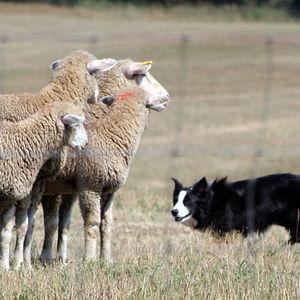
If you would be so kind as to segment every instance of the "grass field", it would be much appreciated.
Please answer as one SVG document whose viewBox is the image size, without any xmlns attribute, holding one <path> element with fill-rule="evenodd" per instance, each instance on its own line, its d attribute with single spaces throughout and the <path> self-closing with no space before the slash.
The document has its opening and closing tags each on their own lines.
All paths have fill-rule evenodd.
<svg viewBox="0 0 300 300">
<path fill-rule="evenodd" d="M 50 78 L 49 64 L 71 50 L 81 48 L 90 50 L 99 57 L 131 58 L 137 60 L 154 59 L 152 74 L 166 87 L 172 97 L 172 102 L 168 109 L 160 113 L 152 112 L 147 129 L 143 137 L 127 183 L 118 193 L 114 209 L 113 252 L 115 263 L 109 267 L 104 262 L 82 263 L 83 244 L 82 223 L 77 205 L 74 213 L 70 239 L 70 263 L 66 266 L 55 264 L 44 267 L 37 262 L 32 270 L 11 271 L 0 275 L 0 294 L 3 299 L 99 298 L 128 299 L 300 299 L 300 246 L 286 246 L 287 233 L 279 227 L 273 227 L 258 241 L 250 246 L 238 235 L 230 235 L 224 240 L 207 233 L 194 232 L 174 222 L 170 215 L 172 186 L 170 176 L 177 177 L 188 185 L 204 175 L 210 180 L 227 174 L 231 180 L 277 172 L 300 172 L 300 84 L 300 24 L 295 22 L 247 22 L 229 13 L 189 10 L 168 11 L 156 9 L 106 8 L 96 10 L 59 8 L 36 5 L 5 5 L 0 3 L 0 93 L 40 90 Z M 33 255 L 38 258 L 43 237 L 42 216 L 40 212 L 35 232 Z"/>
</svg>

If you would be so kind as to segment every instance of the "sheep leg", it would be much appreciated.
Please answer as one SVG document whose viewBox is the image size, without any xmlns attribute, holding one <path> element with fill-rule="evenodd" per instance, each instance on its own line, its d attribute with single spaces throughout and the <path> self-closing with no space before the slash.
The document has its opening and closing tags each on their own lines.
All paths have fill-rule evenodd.
<svg viewBox="0 0 300 300">
<path fill-rule="evenodd" d="M 79 197 L 79 201 L 80 207 L 84 222 L 84 258 L 91 260 L 95 260 L 97 257 L 96 253 L 97 237 L 99 233 L 100 219 L 101 218 L 100 213 L 100 199 L 98 194 L 89 191 L 85 191 L 80 193 Z"/>
<path fill-rule="evenodd" d="M 24 242 L 28 227 L 28 213 L 27 215 L 28 207 L 30 202 L 30 198 L 29 197 L 25 199 L 24 200 L 24 201 L 18 203 L 16 207 L 15 217 L 16 237 L 16 242 L 14 254 L 14 264 L 16 268 L 18 268 L 22 265 L 24 260 L 23 256 Z"/>
<path fill-rule="evenodd" d="M 57 258 L 64 263 L 68 262 L 67 261 L 68 239 L 68 235 L 70 226 L 72 209 L 75 202 L 77 198 L 77 194 L 74 194 L 70 195 L 63 195 L 61 204 L 59 208 L 59 222 L 58 235 L 57 254 Z"/>
<path fill-rule="evenodd" d="M 40 256 L 40 261 L 44 262 L 48 262 L 54 259 L 53 246 L 55 234 L 57 230 L 58 224 L 58 213 L 60 202 L 60 196 L 56 195 L 52 196 L 42 196 L 42 204 L 44 215 L 44 228 L 45 232 L 42 252 Z"/>
<path fill-rule="evenodd" d="M 113 217 L 112 210 L 113 206 L 114 194 L 113 194 L 108 197 L 106 202 L 102 208 L 101 209 L 101 214 L 100 235 L 100 241 L 101 239 L 100 248 L 100 257 L 104 259 L 109 262 L 112 262 L 111 253 L 111 230 L 113 221 Z"/>
<path fill-rule="evenodd" d="M 24 258 L 24 261 L 27 267 L 31 267 L 31 251 L 33 234 L 35 223 L 35 215 L 42 198 L 43 188 L 44 187 L 42 182 L 36 182 L 33 187 L 31 194 L 31 201 L 30 206 L 27 213 L 28 217 L 28 227 L 27 232 L 25 237 L 23 254 Z"/>
<path fill-rule="evenodd" d="M 0 236 L 0 268 L 5 269 L 9 269 L 9 261 L 10 243 L 12 235 L 12 231 L 14 223 L 14 219 L 16 207 L 13 205 L 2 213 L 1 219 Z"/>
<path fill-rule="evenodd" d="M 31 266 L 31 250 L 33 233 L 35 222 L 35 215 L 37 208 L 37 207 L 32 203 L 27 213 L 28 217 L 28 227 L 24 242 L 24 248 L 23 252 L 24 260 L 25 264 L 29 267 Z"/>
</svg>

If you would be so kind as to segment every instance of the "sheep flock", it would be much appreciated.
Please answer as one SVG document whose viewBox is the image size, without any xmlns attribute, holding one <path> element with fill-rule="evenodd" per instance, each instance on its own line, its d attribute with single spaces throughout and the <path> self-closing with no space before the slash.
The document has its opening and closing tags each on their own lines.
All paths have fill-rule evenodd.
<svg viewBox="0 0 300 300">
<path fill-rule="evenodd" d="M 112 208 L 115 192 L 126 182 L 131 163 L 136 153 L 141 136 L 146 126 L 150 110 L 163 111 L 169 102 L 169 94 L 149 72 L 153 61 L 135 62 L 129 59 L 119 60 L 108 58 L 99 59 L 87 51 L 76 50 L 51 64 L 52 74 L 48 84 L 38 93 L 29 93 L 0 95 L 0 224 L 0 268 L 6 270 L 10 268 L 31 267 L 31 249 L 36 211 L 41 203 L 44 215 L 44 242 L 39 259 L 43 262 L 50 262 L 54 259 L 66 264 L 68 257 L 68 235 L 73 204 L 78 198 L 84 226 L 84 259 L 97 260 L 97 237 L 100 236 L 100 257 L 111 262 L 111 244 Z M 15 247 L 12 254 L 10 247 L 14 226 L 16 235 Z M 55 235 L 58 229 L 57 254 L 53 252 Z"/>
</svg>

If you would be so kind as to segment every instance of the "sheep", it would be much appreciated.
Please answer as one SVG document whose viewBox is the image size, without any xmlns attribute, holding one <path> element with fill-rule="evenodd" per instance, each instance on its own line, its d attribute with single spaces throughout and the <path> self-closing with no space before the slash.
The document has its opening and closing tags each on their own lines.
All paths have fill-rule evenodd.
<svg viewBox="0 0 300 300">
<path fill-rule="evenodd" d="M 17 268 L 23 262 L 23 243 L 27 228 L 27 210 L 30 198 L 30 194 L 39 171 L 47 160 L 61 150 L 64 145 L 79 149 L 87 144 L 87 135 L 83 125 L 84 118 L 82 110 L 78 106 L 71 103 L 61 103 L 57 102 L 47 106 L 28 118 L 18 122 L 2 121 L 0 131 L 0 199 L 1 218 L 0 245 L 0 267 L 4 269 L 9 269 L 9 245 L 10 241 L 14 214 L 15 216 L 16 206 L 21 206 L 25 212 L 16 223 L 16 229 L 19 242 L 15 250 L 15 261 Z"/>
<path fill-rule="evenodd" d="M 20 94 L 0 95 L 0 121 L 6 120 L 11 121 L 21 121 L 37 111 L 41 107 L 49 103 L 56 101 L 70 101 L 74 103 L 89 102 L 94 103 L 98 97 L 99 89 L 96 80 L 91 74 L 98 70 L 104 71 L 112 66 L 107 66 L 107 60 L 97 60 L 94 56 L 87 52 L 80 50 L 72 52 L 62 60 L 59 60 L 53 63 L 51 67 L 54 72 L 52 80 L 41 92 L 33 94 L 28 93 Z M 18 218 L 22 218 L 24 211 L 23 207 L 17 207 L 16 216 L 16 221 L 18 224 Z M 17 246 L 21 242 L 17 240 Z"/>
<path fill-rule="evenodd" d="M 119 61 L 115 67 L 106 72 L 98 72 L 93 75 L 97 78 L 101 96 L 109 95 L 117 92 L 116 101 L 109 109 L 100 107 L 93 111 L 86 104 L 87 128 L 91 141 L 81 157 L 81 168 L 79 172 L 83 174 L 84 186 L 77 186 L 78 178 L 75 160 L 68 158 L 64 168 L 59 173 L 55 182 L 47 182 L 42 202 L 45 216 L 45 237 L 43 249 L 40 259 L 45 262 L 53 259 L 52 247 L 54 235 L 57 226 L 58 202 L 58 195 L 62 194 L 64 200 L 60 209 L 60 221 L 58 251 L 58 256 L 64 263 L 67 258 L 67 234 L 70 218 L 70 209 L 77 194 L 80 193 L 80 204 L 84 220 L 85 234 L 85 258 L 96 259 L 96 233 L 100 225 L 101 237 L 101 256 L 111 261 L 110 249 L 111 207 L 114 193 L 126 180 L 131 162 L 137 149 L 141 135 L 145 127 L 149 111 L 148 107 L 159 111 L 164 109 L 166 104 L 169 100 L 169 95 L 157 81 L 148 72 L 152 62 L 144 63 L 134 63 L 129 60 Z M 30 259 L 30 253 L 31 233 L 25 243 L 26 259 Z M 91 129 L 88 124 L 94 124 Z M 65 158 L 69 154 L 65 153 Z"/>
<path fill-rule="evenodd" d="M 54 62 L 51 67 L 55 71 L 52 79 L 48 85 L 41 91 L 37 93 L 12 94 L 0 95 L 0 120 L 19 121 L 29 116 L 37 111 L 42 106 L 52 102 L 65 101 L 72 102 L 76 104 L 84 102 L 95 103 L 99 94 L 99 90 L 96 79 L 91 74 L 96 71 L 101 69 L 102 65 L 100 60 L 96 60 L 94 56 L 87 52 L 80 50 L 72 52 L 62 60 Z"/>
<path fill-rule="evenodd" d="M 131 60 L 127 59 L 128 60 L 116 61 L 115 59 L 107 58 L 96 61 L 98 69 L 98 71 L 92 74 L 96 77 L 100 91 L 100 98 L 111 95 L 123 87 L 140 84 L 136 82 L 136 78 L 133 76 L 126 78 L 123 73 L 132 73 L 132 69 L 135 65 Z M 49 215 L 45 220 L 45 224 L 46 238 L 43 249 L 45 249 L 43 253 L 52 252 L 46 249 L 52 249 L 53 237 L 57 222 L 57 217 L 58 201 L 53 201 L 46 199 L 48 197 L 44 195 L 43 207 L 46 214 L 49 210 Z M 30 257 L 32 237 L 35 219 L 35 212 L 39 204 L 40 196 L 38 192 L 37 195 L 33 195 L 33 199 L 32 204 L 28 212 L 29 218 L 29 226 L 24 247 L 24 254 L 26 263 L 30 266 Z M 63 231 L 65 232 L 70 219 L 70 211 L 73 201 L 69 200 L 77 197 L 72 197 L 63 203 L 60 210 L 65 212 L 63 220 Z M 108 110 L 107 106 L 98 106 L 95 112 L 91 111 L 91 106 L 87 105 L 87 110 L 89 114 L 92 114 L 91 118 L 99 118 L 107 114 Z M 69 185 L 64 181 L 63 186 L 64 193 L 69 192 L 71 195 L 74 191 L 74 187 Z M 52 64 L 52 69 L 54 73 L 59 70 L 62 64 L 62 60 L 58 60 Z M 41 176 L 45 177 L 49 177 L 53 167 L 53 163 L 47 165 L 47 172 Z M 42 254 L 42 257 L 52 257 L 52 255 Z M 102 81 L 105 87 L 102 90 Z M 148 63 L 145 68 L 150 68 Z M 49 197 L 55 198 L 51 194 Z M 69 195 L 64 195 L 64 197 L 69 197 Z M 68 235 L 64 234 L 64 238 Z M 63 245 L 63 242 L 58 244 Z M 66 246 L 61 248 L 66 248 Z"/>
</svg>

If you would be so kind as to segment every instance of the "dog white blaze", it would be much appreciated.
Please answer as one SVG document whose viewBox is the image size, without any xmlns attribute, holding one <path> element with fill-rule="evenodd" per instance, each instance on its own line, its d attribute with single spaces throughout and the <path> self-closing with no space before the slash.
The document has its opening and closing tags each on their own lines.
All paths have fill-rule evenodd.
<svg viewBox="0 0 300 300">
<path fill-rule="evenodd" d="M 178 212 L 177 216 L 182 218 L 190 214 L 190 210 L 185 206 L 183 202 L 185 197 L 187 193 L 187 191 L 181 191 L 178 196 L 178 200 L 175 206 L 173 208 L 178 210 Z"/>
<path fill-rule="evenodd" d="M 198 222 L 197 221 L 197 220 L 192 217 L 192 213 L 190 209 L 191 208 L 186 207 L 183 202 L 186 196 L 187 192 L 187 191 L 182 190 L 179 194 L 178 196 L 178 200 L 176 204 L 173 208 L 178 210 L 176 217 L 181 219 L 176 222 L 178 222 L 182 223 L 182 224 L 192 228 L 196 228 Z"/>
</svg>

